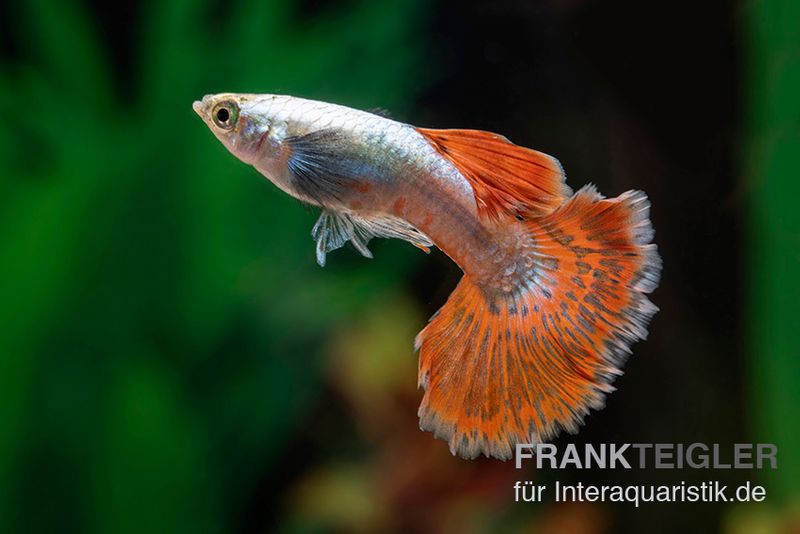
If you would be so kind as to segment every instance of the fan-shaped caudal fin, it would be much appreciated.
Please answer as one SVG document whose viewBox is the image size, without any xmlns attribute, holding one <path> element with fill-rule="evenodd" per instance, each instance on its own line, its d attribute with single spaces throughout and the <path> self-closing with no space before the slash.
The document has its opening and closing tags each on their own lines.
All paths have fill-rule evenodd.
<svg viewBox="0 0 800 534">
<path fill-rule="evenodd" d="M 479 212 L 494 221 L 504 214 L 538 216 L 550 213 L 567 200 L 571 192 L 565 181 L 563 169 L 557 159 L 541 152 L 516 145 L 503 136 L 486 131 L 448 129 L 442 130 L 418 128 L 419 132 L 447 159 L 456 166 L 473 187 Z"/>
<path fill-rule="evenodd" d="M 503 459 L 511 458 L 516 443 L 540 442 L 555 436 L 562 428 L 573 433 L 591 408 L 601 408 L 632 343 L 647 336 L 647 324 L 657 309 L 645 296 L 657 286 L 660 273 L 660 259 L 651 241 L 653 234 L 648 217 L 649 202 L 642 192 L 628 192 L 615 199 L 604 199 L 592 188 L 584 188 L 551 215 L 522 223 L 533 240 L 533 268 L 518 283 L 519 289 L 512 295 L 491 295 L 481 288 L 480 281 L 463 278 L 452 295 L 417 338 L 416 345 L 420 352 L 419 381 L 425 392 L 419 411 L 421 427 L 449 441 L 451 452 L 470 459 L 481 454 Z"/>
</svg>

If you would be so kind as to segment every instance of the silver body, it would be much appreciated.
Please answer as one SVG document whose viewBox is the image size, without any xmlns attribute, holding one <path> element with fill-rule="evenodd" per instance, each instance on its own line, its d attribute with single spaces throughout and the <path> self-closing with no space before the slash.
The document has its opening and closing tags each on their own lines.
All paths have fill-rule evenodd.
<svg viewBox="0 0 800 534">
<path fill-rule="evenodd" d="M 220 140 L 241 160 L 252 165 L 283 191 L 305 202 L 322 205 L 326 209 L 353 214 L 366 220 L 372 217 L 397 217 L 423 233 L 475 280 L 497 280 L 497 286 L 503 285 L 510 258 L 520 247 L 530 245 L 522 231 L 488 225 L 479 219 L 474 193 L 470 184 L 457 168 L 439 153 L 414 127 L 374 114 L 338 105 L 279 95 L 220 94 L 206 97 L 194 106 Z M 290 140 L 315 132 L 336 132 L 336 150 L 356 156 L 360 173 L 345 194 L 323 202 L 297 190 L 295 178 L 286 162 L 293 156 Z M 210 115 L 218 101 L 235 101 L 240 108 L 239 124 L 230 132 L 218 128 Z"/>
</svg>

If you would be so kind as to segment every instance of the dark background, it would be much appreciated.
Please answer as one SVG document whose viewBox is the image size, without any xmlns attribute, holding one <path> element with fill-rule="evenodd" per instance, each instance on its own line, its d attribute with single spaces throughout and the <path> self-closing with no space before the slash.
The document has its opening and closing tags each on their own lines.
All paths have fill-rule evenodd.
<svg viewBox="0 0 800 534">
<path fill-rule="evenodd" d="M 797 527 L 798 468 L 797 318 L 800 223 L 796 211 L 800 114 L 800 12 L 788 2 L 656 2 L 577 0 L 473 2 L 439 1 L 97 2 L 35 0 L 22 5 L 0 3 L 0 392 L 0 531 L 134 532 L 387 531 L 637 532 L 786 530 Z M 229 155 L 191 111 L 191 101 L 221 91 L 285 93 L 358 107 L 388 109 L 396 119 L 422 126 L 487 129 L 559 157 L 574 190 L 591 181 L 609 197 L 633 188 L 647 191 L 664 269 L 648 341 L 638 344 L 604 410 L 590 415 L 579 434 L 560 436 L 555 443 L 703 443 L 772 442 L 779 446 L 779 469 L 773 472 L 665 470 L 515 471 L 512 463 L 452 458 L 445 444 L 418 430 L 414 336 L 455 286 L 461 272 L 439 251 L 427 256 L 401 242 L 373 243 L 373 262 L 346 250 L 332 254 L 325 270 L 316 267 L 309 231 L 316 217 Z M 713 479 L 733 486 L 748 480 L 766 484 L 767 504 L 646 504 L 641 507 L 603 503 L 513 503 L 515 480 L 597 484 L 694 484 Z"/>
</svg>

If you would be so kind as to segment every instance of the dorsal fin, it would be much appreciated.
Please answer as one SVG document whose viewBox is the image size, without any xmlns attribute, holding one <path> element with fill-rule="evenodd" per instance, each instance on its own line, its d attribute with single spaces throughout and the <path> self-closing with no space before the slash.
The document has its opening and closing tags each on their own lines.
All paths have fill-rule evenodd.
<svg viewBox="0 0 800 534">
<path fill-rule="evenodd" d="M 516 145 L 503 136 L 486 131 L 449 129 L 442 130 L 418 128 L 419 132 L 428 139 L 441 154 L 457 167 L 473 187 L 479 212 L 494 221 L 504 215 L 540 216 L 551 213 L 571 195 L 571 189 L 566 185 L 563 169 L 557 159 L 544 153 Z"/>
<path fill-rule="evenodd" d="M 430 252 L 428 247 L 433 246 L 432 242 L 427 236 L 405 221 L 397 217 L 383 214 L 361 214 L 323 209 L 317 222 L 312 229 L 312 236 L 317 242 L 316 253 L 318 265 L 324 266 L 326 261 L 326 253 L 342 247 L 347 241 L 351 241 L 353 245 L 364 257 L 372 258 L 372 254 L 367 247 L 368 242 L 374 237 L 404 239 L 426 252 Z"/>
</svg>

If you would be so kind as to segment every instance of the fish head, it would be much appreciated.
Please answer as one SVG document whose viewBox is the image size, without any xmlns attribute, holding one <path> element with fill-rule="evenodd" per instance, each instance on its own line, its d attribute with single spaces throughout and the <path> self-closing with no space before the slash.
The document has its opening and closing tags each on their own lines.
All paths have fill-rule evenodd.
<svg viewBox="0 0 800 534">
<path fill-rule="evenodd" d="M 268 116 L 258 112 L 258 100 L 255 95 L 228 93 L 222 93 L 213 95 L 206 95 L 202 99 L 193 103 L 193 108 L 213 133 L 226 147 L 231 153 L 244 162 L 252 164 L 263 154 L 263 150 L 270 150 L 263 145 L 270 140 L 270 121 Z"/>
</svg>

